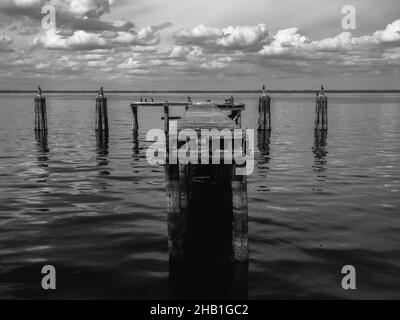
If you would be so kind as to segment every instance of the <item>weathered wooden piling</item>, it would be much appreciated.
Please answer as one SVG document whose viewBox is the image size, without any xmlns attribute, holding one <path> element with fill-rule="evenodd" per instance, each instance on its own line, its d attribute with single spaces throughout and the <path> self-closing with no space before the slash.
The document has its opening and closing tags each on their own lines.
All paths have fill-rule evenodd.
<svg viewBox="0 0 400 320">
<path fill-rule="evenodd" d="M 96 131 L 100 131 L 105 133 L 108 134 L 108 115 L 107 102 L 107 97 L 104 96 L 104 94 L 102 87 L 96 98 L 96 114 L 95 129 Z"/>
<path fill-rule="evenodd" d="M 168 164 L 164 165 L 166 181 L 166 186 L 168 222 L 168 244 L 170 260 L 181 260 L 184 256 L 184 250 L 183 246 L 185 226 L 184 219 L 181 208 L 181 194 L 179 168 L 179 164 Z"/>
<path fill-rule="evenodd" d="M 137 135 L 139 131 L 138 118 L 138 106 L 136 104 L 132 104 L 131 106 L 132 112 L 132 132 Z"/>
<path fill-rule="evenodd" d="M 163 117 L 164 121 L 164 129 L 165 133 L 168 133 L 169 131 L 169 107 L 166 103 L 163 107 L 164 115 Z"/>
<path fill-rule="evenodd" d="M 39 94 L 35 97 L 34 101 L 35 111 L 35 131 L 38 131 L 47 132 L 48 129 L 47 124 L 47 115 L 46 102 L 46 98 L 40 94 L 39 96 Z"/>
<path fill-rule="evenodd" d="M 270 106 L 270 102 L 271 100 L 269 96 L 265 94 L 264 94 L 259 98 L 258 119 L 258 131 L 271 131 L 271 119 Z"/>
<path fill-rule="evenodd" d="M 320 95 L 318 92 L 316 95 L 316 100 L 315 119 L 314 130 L 327 130 L 328 128 L 328 109 L 327 111 L 328 100 L 327 96 L 324 94 L 323 87 L 321 87 L 322 89 Z"/>
<path fill-rule="evenodd" d="M 234 164 L 232 175 L 232 199 L 233 221 L 233 256 L 234 260 L 242 262 L 247 262 L 249 257 L 248 234 L 248 210 L 247 187 L 247 179 L 246 175 L 237 175 L 236 170 L 237 166 Z"/>
</svg>

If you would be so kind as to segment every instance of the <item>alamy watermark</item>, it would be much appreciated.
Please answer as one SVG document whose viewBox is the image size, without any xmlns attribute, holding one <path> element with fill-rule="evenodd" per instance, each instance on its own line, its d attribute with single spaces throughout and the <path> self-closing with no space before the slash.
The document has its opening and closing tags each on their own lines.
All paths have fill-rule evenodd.
<svg viewBox="0 0 400 320">
<path fill-rule="evenodd" d="M 341 285 L 344 290 L 356 290 L 356 270 L 354 266 L 350 265 L 344 265 L 341 271 L 342 274 L 346 274 L 345 275 L 342 279 Z"/>
<path fill-rule="evenodd" d="M 41 13 L 44 15 L 45 15 L 42 20 L 42 28 L 47 31 L 50 30 L 55 30 L 56 28 L 56 8 L 52 5 L 46 5 L 42 7 L 42 9 Z"/>
<path fill-rule="evenodd" d="M 162 129 L 151 129 L 146 136 L 146 141 L 154 142 L 148 149 L 146 153 L 147 160 L 150 165 L 177 164 L 210 164 L 210 159 L 212 164 L 221 164 L 221 159 L 224 164 L 236 164 L 236 175 L 251 175 L 254 170 L 254 129 L 248 129 L 221 130 L 213 129 L 200 129 L 200 136 L 194 129 L 187 129 L 181 130 L 178 134 L 177 121 L 172 120 L 169 124 L 169 130 L 167 134 Z"/>
<path fill-rule="evenodd" d="M 341 12 L 344 16 L 342 19 L 341 24 L 342 28 L 345 30 L 355 30 L 356 28 L 356 8 L 352 5 L 345 5 L 344 7 L 343 5 Z"/>
<path fill-rule="evenodd" d="M 56 288 L 56 270 L 54 266 L 50 265 L 46 265 L 42 267 L 41 273 L 46 275 L 42 278 L 41 285 L 43 290 L 55 290 Z"/>
</svg>

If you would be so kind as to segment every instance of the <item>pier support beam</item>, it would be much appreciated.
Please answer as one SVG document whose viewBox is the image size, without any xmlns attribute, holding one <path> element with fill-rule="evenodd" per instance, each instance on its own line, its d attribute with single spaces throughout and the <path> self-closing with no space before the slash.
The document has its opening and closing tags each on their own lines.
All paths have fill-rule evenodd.
<svg viewBox="0 0 400 320">
<path fill-rule="evenodd" d="M 270 104 L 271 98 L 267 95 L 263 94 L 259 99 L 258 120 L 258 130 L 261 131 L 265 132 L 267 131 L 271 131 L 271 121 Z"/>
<path fill-rule="evenodd" d="M 96 113 L 95 130 L 98 132 L 102 132 L 108 135 L 108 118 L 107 101 L 107 97 L 105 97 L 103 93 L 100 93 L 96 98 Z"/>
<path fill-rule="evenodd" d="M 35 111 L 35 131 L 39 131 L 45 133 L 47 132 L 47 115 L 46 102 L 46 98 L 40 94 L 39 96 L 39 94 L 35 97 L 34 101 Z"/>
<path fill-rule="evenodd" d="M 233 260 L 241 262 L 247 262 L 249 258 L 248 237 L 248 209 L 247 186 L 247 175 L 237 175 L 236 171 L 237 165 L 233 165 L 232 179 L 231 183 L 232 189 L 232 201 L 233 223 Z"/>
<path fill-rule="evenodd" d="M 179 164 L 166 164 L 164 167 L 165 171 L 166 181 L 167 209 L 168 213 L 168 244 L 170 261 L 177 260 L 182 260 L 184 257 L 183 241 L 185 229 L 184 218 L 181 209 L 181 190 L 180 185 Z"/>
</svg>

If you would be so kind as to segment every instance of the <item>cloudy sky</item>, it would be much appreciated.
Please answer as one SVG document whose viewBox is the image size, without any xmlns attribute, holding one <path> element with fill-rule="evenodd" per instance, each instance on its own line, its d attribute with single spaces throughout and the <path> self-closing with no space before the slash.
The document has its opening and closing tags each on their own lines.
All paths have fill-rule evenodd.
<svg viewBox="0 0 400 320">
<path fill-rule="evenodd" d="M 103 84 L 108 89 L 124 90 L 227 89 L 258 89 L 264 82 L 271 89 L 314 89 L 322 82 L 329 89 L 400 89 L 400 5 L 398 0 L 306 0 L 79 0 L 0 0 L 0 90 L 13 89 L 32 89 L 38 82 L 45 89 L 79 89 L 92 90 Z M 356 30 L 346 30 L 342 28 L 343 5 L 352 5 L 356 10 Z M 48 3 L 56 8 L 56 28 L 44 29 L 42 7 Z"/>
</svg>

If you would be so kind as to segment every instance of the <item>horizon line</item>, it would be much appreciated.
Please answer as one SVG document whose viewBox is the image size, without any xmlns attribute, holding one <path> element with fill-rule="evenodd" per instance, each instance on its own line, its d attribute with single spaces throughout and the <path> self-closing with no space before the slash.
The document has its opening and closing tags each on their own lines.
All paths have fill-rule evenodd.
<svg viewBox="0 0 400 320">
<path fill-rule="evenodd" d="M 261 93 L 263 90 L 256 90 L 251 89 L 247 90 L 105 90 L 105 93 Z M 341 89 L 325 89 L 324 92 L 329 93 L 400 93 L 400 89 L 349 89 L 345 90 Z M 287 89 L 285 90 L 266 90 L 266 93 L 315 93 L 321 90 L 315 89 L 316 90 L 308 89 Z M 97 93 L 99 90 L 43 90 L 42 93 Z M 0 93 L 36 93 L 36 90 L 0 90 Z"/>
</svg>

